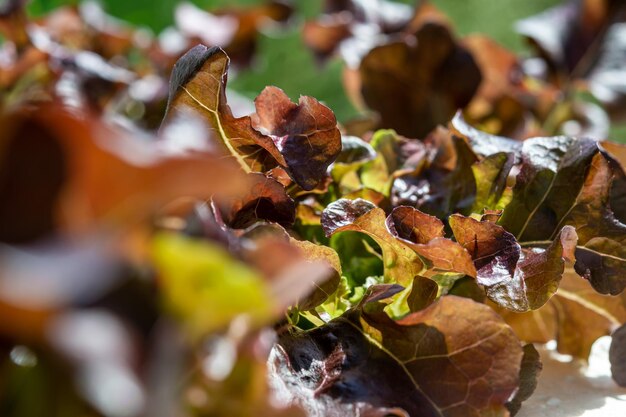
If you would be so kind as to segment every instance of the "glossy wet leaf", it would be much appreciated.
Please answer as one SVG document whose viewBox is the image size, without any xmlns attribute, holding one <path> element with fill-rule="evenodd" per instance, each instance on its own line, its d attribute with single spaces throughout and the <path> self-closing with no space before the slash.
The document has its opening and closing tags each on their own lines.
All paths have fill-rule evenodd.
<svg viewBox="0 0 626 417">
<path fill-rule="evenodd" d="M 525 141 L 521 147 L 522 163 L 513 191 L 512 201 L 505 209 L 499 223 L 521 240 L 543 240 L 551 237 L 563 218 L 568 214 L 577 197 L 577 192 L 583 186 L 592 158 L 599 152 L 596 141 L 566 137 L 557 137 L 555 138 L 536 138 Z"/>
<path fill-rule="evenodd" d="M 472 256 L 476 269 L 477 282 L 484 286 L 488 297 L 497 304 L 508 309 L 519 312 L 541 308 L 557 290 L 564 271 L 565 257 L 571 258 L 576 242 L 576 235 L 572 227 L 565 227 L 547 249 L 522 249 L 512 234 L 495 224 L 488 221 L 480 221 L 459 215 L 453 215 L 449 220 L 456 239 Z"/>
<path fill-rule="evenodd" d="M 549 184 L 544 182 L 547 178 L 534 180 L 527 183 L 518 183 L 514 189 L 513 201 L 505 210 L 501 222 L 505 227 L 510 227 L 524 219 L 520 235 L 527 234 L 522 240 L 542 240 L 556 233 L 555 227 L 570 225 L 575 227 L 579 236 L 576 252 L 576 271 L 589 280 L 597 291 L 614 295 L 621 293 L 626 285 L 622 273 L 626 264 L 622 250 L 623 240 L 626 235 L 626 226 L 616 219 L 609 205 L 611 182 L 615 175 L 605 157 L 597 151 L 597 146 L 592 144 L 592 156 L 580 167 L 578 172 L 563 168 L 565 173 L 551 177 Z M 542 201 L 527 200 L 526 207 L 533 207 L 529 217 L 523 217 L 524 209 L 519 210 L 519 196 L 516 202 L 516 190 L 525 194 L 537 190 Z M 514 212 L 519 214 L 518 221 L 513 220 Z M 523 166 L 520 177 L 525 173 Z"/>
<path fill-rule="evenodd" d="M 500 136 L 490 134 L 477 129 L 470 125 L 464 118 L 461 112 L 457 112 L 449 124 L 450 129 L 454 134 L 466 139 L 471 146 L 474 153 L 481 156 L 486 157 L 498 153 L 512 153 L 515 157 L 515 162 L 519 163 L 519 158 L 518 154 L 521 149 L 523 142 Z"/>
</svg>

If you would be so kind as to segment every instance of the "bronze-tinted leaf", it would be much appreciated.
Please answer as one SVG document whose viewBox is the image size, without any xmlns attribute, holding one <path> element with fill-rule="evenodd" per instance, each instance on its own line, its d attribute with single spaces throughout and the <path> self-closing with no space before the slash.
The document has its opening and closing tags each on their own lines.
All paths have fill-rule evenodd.
<svg viewBox="0 0 626 417">
<path fill-rule="evenodd" d="M 564 0 L 562 3 L 543 12 L 517 22 L 516 29 L 529 40 L 529 44 L 535 49 L 537 55 L 534 59 L 543 61 L 541 70 L 537 71 L 535 75 L 548 81 L 557 90 L 573 92 L 577 90 L 591 93 L 602 106 L 591 111 L 585 110 L 591 108 L 588 104 L 576 103 L 567 110 L 570 114 L 565 119 L 575 120 L 588 130 L 594 130 L 600 134 L 588 134 L 592 137 L 603 138 L 607 136 L 609 127 L 609 116 L 616 119 L 624 116 L 624 104 L 626 100 L 623 80 L 617 75 L 623 72 L 625 68 L 623 56 L 626 52 L 626 47 L 622 41 L 625 32 L 626 10 L 621 0 Z M 566 106 L 560 105 L 564 110 Z"/>
<path fill-rule="evenodd" d="M 291 14 L 292 8 L 283 1 L 269 1 L 264 3 L 242 7 L 228 7 L 209 12 L 195 6 L 189 2 L 180 3 L 175 11 L 175 17 L 177 28 L 187 37 L 190 44 L 201 42 L 211 46 L 222 46 L 237 65 L 249 65 L 256 51 L 260 31 L 268 24 L 275 24 L 287 20 Z"/>
<path fill-rule="evenodd" d="M 27 1 L 25 0 L 3 0 L 0 4 L 0 16 L 4 17 L 5 16 L 15 12 L 23 8 Z"/>
<path fill-rule="evenodd" d="M 626 320 L 626 299 L 624 294 L 617 296 L 608 296 L 597 293 L 588 282 L 578 276 L 571 271 L 565 274 L 555 296 L 550 299 L 546 305 L 537 310 L 521 314 L 503 310 L 499 312 L 513 329 L 520 339 L 526 342 L 541 343 L 546 343 L 551 340 L 556 340 L 558 352 L 586 360 L 590 353 L 593 343 L 599 338 L 610 334 Z"/>
<path fill-rule="evenodd" d="M 170 81 L 170 90 L 167 110 L 163 123 L 167 124 L 176 114 L 186 108 L 194 109 L 201 115 L 205 116 L 215 131 L 215 146 L 221 148 L 224 154 L 230 156 L 236 160 L 246 172 L 253 170 L 261 171 L 265 168 L 272 167 L 272 157 L 284 163 L 282 156 L 275 147 L 270 138 L 264 137 L 252 128 L 251 121 L 248 117 L 239 118 L 234 117 L 226 101 L 226 95 L 225 91 L 229 64 L 229 58 L 221 48 L 208 48 L 203 45 L 197 45 L 179 59 L 173 69 Z"/>
<path fill-rule="evenodd" d="M 401 176 L 394 181 L 392 191 L 392 204 L 397 205 L 408 205 L 413 206 L 422 211 L 440 218 L 444 218 L 455 212 L 468 212 L 473 206 L 476 194 L 476 183 L 472 167 L 477 158 L 466 142 L 444 130 L 441 136 L 442 142 L 438 148 L 438 152 L 431 163 L 411 174 Z"/>
<path fill-rule="evenodd" d="M 227 155 L 234 158 L 246 172 L 255 171 L 265 171 L 272 168 L 277 164 L 285 168 L 296 182 L 307 191 L 313 189 L 325 175 L 326 169 L 341 150 L 341 140 L 334 115 L 329 109 L 310 97 L 301 97 L 299 104 L 295 104 L 278 88 L 268 87 L 256 99 L 257 114 L 235 118 L 226 101 L 225 92 L 229 59 L 222 49 L 198 45 L 182 57 L 175 65 L 170 83 L 170 95 L 167 112 L 164 123 L 168 123 L 175 114 L 188 106 L 205 117 L 213 128 L 217 146 Z"/>
<path fill-rule="evenodd" d="M 318 57 L 324 58 L 330 56 L 341 42 L 352 34 L 350 27 L 351 20 L 342 14 L 324 16 L 322 21 L 309 21 L 305 22 L 302 32 L 303 40 L 306 46 L 310 48 Z"/>
<path fill-rule="evenodd" d="M 541 51 L 543 58 L 547 59 L 553 71 L 569 71 L 573 70 L 603 27 L 602 19 L 584 19 L 580 10 L 589 6 L 592 2 L 584 1 L 577 2 L 565 0 L 562 4 L 525 19 L 518 22 L 516 28 L 518 32 L 534 41 L 532 45 Z M 583 28 L 587 24 L 591 27 Z M 603 0 L 600 3 L 608 3 Z"/>
<path fill-rule="evenodd" d="M 367 304 L 389 299 L 403 290 L 403 286 L 396 284 L 374 284 L 368 288 L 365 294 L 362 299 L 359 303 L 358 307 L 360 308 L 367 305 Z"/>
<path fill-rule="evenodd" d="M 387 226 L 392 233 L 401 238 L 419 244 L 425 244 L 438 237 L 444 237 L 444 224 L 437 218 L 421 212 L 413 207 L 403 206 L 395 207 L 387 220 Z"/>
<path fill-rule="evenodd" d="M 430 262 L 429 266 L 434 270 L 432 272 L 444 271 L 445 272 L 456 272 L 474 277 L 477 273 L 472 261 L 472 259 L 467 250 L 456 242 L 446 238 L 436 238 L 425 244 L 406 244 L 409 246 L 421 256 Z"/>
<path fill-rule="evenodd" d="M 423 267 L 419 257 L 415 252 L 392 235 L 386 226 L 384 211 L 366 200 L 358 199 L 354 200 L 340 199 L 326 207 L 322 215 L 321 223 L 325 233 L 329 236 L 342 231 L 355 231 L 369 235 L 381 247 L 383 260 L 385 268 L 385 281 L 405 285 L 411 283 L 414 277 L 419 274 Z"/>
<path fill-rule="evenodd" d="M 408 297 L 407 302 L 410 311 L 413 312 L 419 311 L 431 305 L 437 298 L 439 287 L 436 282 L 428 278 L 417 276 L 413 282 L 411 291 Z"/>
<path fill-rule="evenodd" d="M 585 77 L 589 83 L 589 91 L 603 104 L 602 108 L 614 118 L 624 118 L 624 113 L 623 107 L 626 102 L 626 95 L 624 91 L 624 81 L 615 75 L 623 72 L 626 68 L 623 58 L 626 53 L 626 46 L 623 41 L 626 30 L 624 24 L 626 11 L 623 4 L 616 0 L 606 0 L 610 3 L 605 18 L 613 23 L 607 28 L 603 39 L 602 46 L 598 52 L 597 60 L 592 63 L 592 68 Z M 622 17 L 616 19 L 615 15 Z M 621 20 L 618 24 L 617 20 Z"/>
<path fill-rule="evenodd" d="M 596 141 L 562 136 L 553 138 L 533 138 L 522 143 L 522 164 L 513 191 L 512 201 L 506 208 L 499 223 L 522 241 L 529 240 L 545 240 L 555 235 L 555 231 L 574 203 L 583 184 L 593 156 L 599 152 Z"/>
<path fill-rule="evenodd" d="M 285 226 L 291 226 L 295 220 L 295 203 L 287 194 L 282 184 L 260 173 L 249 173 L 249 188 L 246 193 L 226 194 L 221 195 L 215 200 L 224 221 L 229 227 L 236 229 L 245 229 L 257 221 L 262 220 L 278 223 Z"/>
<path fill-rule="evenodd" d="M 519 412 L 523 402 L 529 398 L 534 392 L 537 386 L 537 381 L 543 367 L 539 353 L 532 344 L 526 344 L 523 349 L 524 353 L 521 365 L 520 374 L 520 386 L 514 397 L 505 405 L 513 417 L 515 415 Z"/>
<path fill-rule="evenodd" d="M 524 75 L 520 61 L 514 52 L 508 50 L 502 46 L 495 40 L 481 34 L 471 34 L 463 38 L 463 45 L 469 49 L 477 63 L 484 78 L 476 94 L 464 112 L 473 123 L 486 127 L 491 133 L 513 137 L 524 137 L 527 133 L 529 122 L 532 118 L 531 114 L 535 112 L 539 102 L 528 90 L 524 83 Z"/>
<path fill-rule="evenodd" d="M 479 130 L 475 128 L 466 122 L 459 110 L 449 124 L 450 129 L 454 134 L 466 139 L 471 146 L 474 153 L 481 156 L 486 157 L 493 154 L 501 152 L 508 153 L 513 153 L 515 157 L 515 163 L 519 163 L 519 153 L 523 142 L 514 140 L 506 137 L 493 135 Z"/>
<path fill-rule="evenodd" d="M 0 5 L 0 32 L 7 38 L 16 44 L 17 48 L 22 48 L 30 43 L 29 37 L 26 28 L 27 21 L 25 7 L 27 0 L 4 0 Z"/>
<path fill-rule="evenodd" d="M 603 155 L 597 154 L 593 159 L 588 175 L 577 199 L 576 203 L 562 223 L 575 225 L 580 236 L 578 245 L 576 249 L 576 271 L 590 281 L 594 288 L 601 293 L 615 295 L 621 293 L 626 286 L 624 271 L 626 267 L 626 225 L 617 220 L 609 206 L 611 183 L 615 175 L 612 171 L 608 162 Z"/>
<path fill-rule="evenodd" d="M 237 233 L 238 240 L 235 245 L 231 245 L 230 250 L 256 269 L 264 274 L 267 279 L 272 281 L 274 295 L 285 303 L 284 307 L 296 305 L 303 310 L 309 310 L 321 304 L 337 289 L 341 274 L 341 267 L 338 255 L 332 248 L 306 241 L 301 241 L 293 238 L 280 226 L 276 224 L 264 224 L 260 223 Z"/>
<path fill-rule="evenodd" d="M 367 106 L 381 114 L 381 126 L 394 129 L 405 136 L 422 138 L 439 124 L 446 124 L 457 110 L 468 104 L 477 90 L 481 80 L 481 73 L 469 52 L 457 43 L 446 26 L 432 21 L 426 21 L 416 31 L 415 38 L 390 43 L 373 48 L 362 60 L 359 69 L 362 81 L 362 93 Z"/>
<path fill-rule="evenodd" d="M 613 213 L 611 204 L 620 201 L 624 191 L 623 180 L 626 175 L 618 162 L 595 141 L 590 139 L 561 136 L 552 138 L 534 138 L 524 141 L 518 152 L 519 172 L 516 176 L 510 203 L 506 205 L 498 224 L 516 236 L 521 245 L 548 247 L 565 225 L 574 227 L 578 236 L 576 251 L 576 271 L 589 280 L 597 291 L 604 293 L 619 294 L 626 286 L 623 273 L 626 263 L 623 251 L 623 242 L 626 237 L 626 227 Z M 489 150 L 502 151 L 502 145 L 508 146 L 513 144 L 468 128 L 469 135 L 479 148 L 482 141 L 489 146 L 482 149 L 489 155 Z M 456 123 L 464 127 L 461 119 Z"/>
<path fill-rule="evenodd" d="M 326 263 L 331 267 L 333 272 L 328 279 L 316 284 L 314 289 L 310 295 L 304 299 L 298 302 L 298 307 L 302 310 L 309 310 L 321 304 L 336 291 L 340 281 L 342 270 L 339 257 L 336 251 L 329 247 L 317 244 L 307 241 L 299 241 L 290 237 L 290 244 L 298 248 L 303 258 L 310 262 L 322 261 Z"/>
<path fill-rule="evenodd" d="M 624 100 L 623 83 L 614 75 L 624 70 L 623 55 L 625 51 L 623 41 L 624 3 L 618 0 L 588 0 L 574 1 L 570 0 L 538 14 L 519 21 L 516 26 L 517 31 L 531 40 L 531 45 L 537 50 L 538 54 L 547 64 L 547 75 L 552 82 L 560 86 L 574 78 L 584 78 L 588 80 L 591 92 L 607 107 L 615 106 L 618 111 Z"/>
<path fill-rule="evenodd" d="M 434 269 L 449 272 L 457 272 L 476 277 L 476 271 L 469 253 L 459 244 L 443 237 L 443 223 L 436 218 L 423 213 L 411 207 L 401 206 L 395 208 L 387 219 L 386 223 L 388 230 L 402 242 L 408 246 L 424 258 L 431 262 Z"/>
<path fill-rule="evenodd" d="M 230 191 L 237 192 L 245 188 L 245 181 L 232 163 L 205 152 L 197 152 L 186 155 L 171 155 L 154 145 L 143 141 L 127 132 L 86 116 L 79 118 L 56 108 L 44 107 L 37 110 L 5 116 L 3 120 L 4 131 L 0 138 L 3 148 L 0 175 L 3 179 L 1 189 L 2 241 L 22 244 L 61 231 L 80 231 L 90 227 L 97 221 L 118 224 L 132 224 L 140 220 L 145 221 L 163 205 L 178 197 L 209 198 L 216 192 Z M 223 182 L 210 181 L 218 175 L 224 175 Z"/>
<path fill-rule="evenodd" d="M 455 280 L 453 284 L 449 290 L 448 290 L 447 294 L 452 295 L 468 298 L 480 303 L 485 303 L 486 297 L 484 289 L 476 283 L 476 279 L 472 277 L 467 276 L 462 278 Z"/>
<path fill-rule="evenodd" d="M 354 415 L 360 407 L 397 408 L 404 410 L 405 415 L 427 417 L 477 417 L 489 412 L 505 416 L 504 405 L 517 388 L 523 349 L 512 331 L 495 312 L 488 307 L 467 299 L 449 296 L 397 322 L 390 319 L 372 302 L 363 310 L 352 311 L 328 324 L 307 332 L 288 334 L 281 336 L 271 358 L 282 393 L 294 403 L 302 405 L 314 415 Z"/>
<path fill-rule="evenodd" d="M 623 325 L 612 334 L 612 340 L 609 353 L 609 357 L 611 364 L 611 370 L 613 378 L 620 386 L 626 387 L 626 325 Z"/>
<path fill-rule="evenodd" d="M 374 8 L 367 0 L 325 0 L 325 13 L 334 13 L 349 12 L 357 21 L 365 23 L 373 23 L 379 25 L 381 32 L 390 33 L 402 31 L 412 16 L 410 6 L 387 0 L 379 0 Z"/>
<path fill-rule="evenodd" d="M 617 219 L 622 223 L 626 223 L 626 173 L 623 172 L 626 168 L 626 146 L 615 142 L 603 141 L 600 146 L 607 152 L 603 154 L 607 157 L 614 173 L 609 204 Z"/>
<path fill-rule="evenodd" d="M 284 158 L 289 171 L 297 183 L 307 190 L 314 188 L 325 174 L 328 167 L 335 159 L 341 150 L 341 137 L 336 125 L 337 123 L 334 115 L 330 109 L 311 97 L 305 96 L 301 97 L 298 104 L 293 103 L 282 90 L 275 87 L 266 87 L 255 100 L 257 112 L 251 116 L 252 127 L 259 132 L 270 137 Z"/>
<path fill-rule="evenodd" d="M 365 0 L 348 0 L 344 1 L 326 0 L 324 8 L 324 13 L 315 21 L 306 22 L 302 32 L 305 44 L 315 52 L 318 57 L 326 58 L 338 49 L 350 66 L 358 65 L 361 55 L 366 52 L 377 43 L 378 39 L 386 34 L 398 33 L 406 29 L 414 15 L 411 6 L 387 0 L 378 0 L 375 5 Z M 365 25 L 368 27 L 368 31 L 358 30 Z M 420 5 L 420 9 L 431 9 L 425 5 Z"/>
<path fill-rule="evenodd" d="M 572 227 L 565 227 L 550 246 L 546 249 L 522 249 L 513 236 L 498 225 L 487 221 L 480 221 L 459 215 L 453 215 L 450 219 L 450 225 L 458 242 L 472 255 L 477 271 L 477 282 L 485 287 L 487 296 L 498 305 L 519 312 L 536 309 L 544 305 L 557 290 L 564 270 L 564 257 L 570 255 L 575 245 L 575 233 Z"/>
</svg>

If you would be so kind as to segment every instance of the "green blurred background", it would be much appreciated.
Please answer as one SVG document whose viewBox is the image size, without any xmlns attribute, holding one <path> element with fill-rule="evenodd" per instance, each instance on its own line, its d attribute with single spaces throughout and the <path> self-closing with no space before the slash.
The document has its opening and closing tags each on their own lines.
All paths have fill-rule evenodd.
<svg viewBox="0 0 626 417">
<path fill-rule="evenodd" d="M 519 37 L 513 32 L 512 24 L 515 20 L 538 12 L 556 4 L 560 0 L 431 0 L 435 5 L 451 17 L 460 33 L 483 32 L 498 40 L 505 45 L 518 50 L 522 47 Z M 101 0 L 108 12 L 131 22 L 148 26 L 157 32 L 173 23 L 172 10 L 179 0 Z M 206 8 L 216 8 L 248 5 L 262 2 L 264 0 L 192 0 L 191 2 Z M 79 3 L 72 0 L 31 0 L 30 10 L 37 15 L 43 13 L 61 5 Z M 317 14 L 322 6 L 324 0 L 294 0 L 302 15 L 309 16 Z M 407 4 L 413 4 L 418 0 L 395 0 Z"/>
<path fill-rule="evenodd" d="M 280 86 L 294 101 L 300 95 L 310 95 L 326 103 L 335 113 L 340 121 L 345 121 L 357 113 L 345 96 L 341 80 L 342 64 L 338 58 L 321 67 L 316 63 L 313 56 L 302 44 L 298 25 L 294 25 L 293 29 L 287 32 L 265 33 L 260 38 L 259 58 L 252 67 L 230 77 L 230 88 L 252 99 L 267 85 Z M 524 52 L 524 45 L 520 37 L 514 32 L 513 25 L 516 20 L 539 12 L 558 3 L 560 0 L 430 0 L 453 20 L 459 34 L 463 35 L 475 32 L 484 33 L 511 49 L 520 52 Z M 180 0 L 104 0 L 100 2 L 110 14 L 139 25 L 147 26 L 156 33 L 173 24 L 173 9 Z M 294 0 L 298 10 L 296 14 L 302 21 L 320 13 L 324 0 Z M 243 6 L 261 2 L 264 0 L 191 0 L 197 5 L 207 9 Z M 34 15 L 40 15 L 61 5 L 76 4 L 79 0 L 32 0 L 28 9 Z M 416 0 L 396 0 L 412 5 Z"/>
</svg>

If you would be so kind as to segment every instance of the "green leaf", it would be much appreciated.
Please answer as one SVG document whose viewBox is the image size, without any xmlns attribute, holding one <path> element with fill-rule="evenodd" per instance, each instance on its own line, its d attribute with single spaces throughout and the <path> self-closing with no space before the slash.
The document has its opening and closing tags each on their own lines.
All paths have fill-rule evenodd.
<svg viewBox="0 0 626 417">
<path fill-rule="evenodd" d="M 488 156 L 482 160 L 473 165 L 472 168 L 476 182 L 476 198 L 471 212 L 478 213 L 482 213 L 485 209 L 492 210 L 499 210 L 504 208 L 510 201 L 512 196 L 511 191 L 507 186 L 507 180 L 514 162 L 514 155 L 506 153 L 497 153 Z"/>
<path fill-rule="evenodd" d="M 193 335 L 199 336 L 225 328 L 238 315 L 247 315 L 255 326 L 269 323 L 275 314 L 273 302 L 262 276 L 240 261 L 235 259 L 224 249 L 216 244 L 172 234 L 160 234 L 155 237 L 152 243 L 152 257 L 167 306 L 172 312 L 183 320 L 185 325 Z"/>
<path fill-rule="evenodd" d="M 376 152 L 368 143 L 359 138 L 352 136 L 342 136 L 342 150 L 331 167 L 331 176 L 340 189 L 341 195 L 361 189 L 362 185 L 358 176 L 358 172 L 360 168 L 376 157 Z"/>
<path fill-rule="evenodd" d="M 383 275 L 384 268 L 381 255 L 375 256 L 371 251 L 371 247 L 376 245 L 375 241 L 369 237 L 361 233 L 348 231 L 335 234 L 330 238 L 329 246 L 337 252 L 340 258 L 343 272 L 348 281 L 351 288 L 363 285 L 368 277 Z"/>
<path fill-rule="evenodd" d="M 322 215 L 322 226 L 327 236 L 344 231 L 356 231 L 368 235 L 381 247 L 384 266 L 385 282 L 398 283 L 405 286 L 412 282 L 413 278 L 423 270 L 423 264 L 416 253 L 393 236 L 386 227 L 384 211 L 366 200 L 359 199 L 353 200 L 341 199 L 327 206 Z"/>
<path fill-rule="evenodd" d="M 392 130 L 378 130 L 372 137 L 370 144 L 376 152 L 376 157 L 362 168 L 361 173 L 361 179 L 364 186 L 371 188 L 389 197 L 391 188 L 394 178 L 404 173 L 412 172 L 425 162 L 425 158 L 429 152 L 423 142 L 417 140 L 404 138 Z"/>
</svg>

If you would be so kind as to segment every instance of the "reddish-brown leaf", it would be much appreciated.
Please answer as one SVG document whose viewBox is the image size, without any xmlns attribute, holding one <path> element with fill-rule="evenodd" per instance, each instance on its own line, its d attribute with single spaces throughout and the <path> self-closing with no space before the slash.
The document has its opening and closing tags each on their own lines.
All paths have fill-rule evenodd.
<svg viewBox="0 0 626 417">
<path fill-rule="evenodd" d="M 423 310 L 412 314 L 395 323 L 380 311 L 381 305 L 371 302 L 361 310 L 352 311 L 328 324 L 307 332 L 282 335 L 271 358 L 281 394 L 308 409 L 314 415 L 351 415 L 367 407 L 404 410 L 399 415 L 430 417 L 477 417 L 489 412 L 505 415 L 505 404 L 518 387 L 522 351 L 522 347 L 512 331 L 492 309 L 468 299 L 447 296 Z"/>
</svg>

